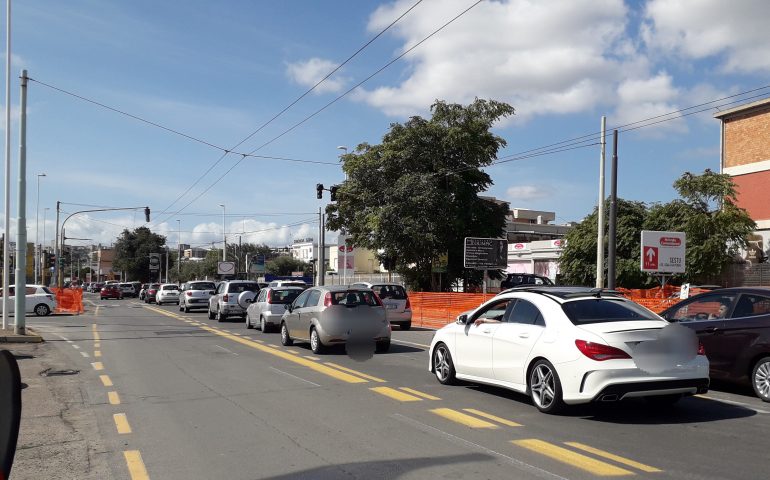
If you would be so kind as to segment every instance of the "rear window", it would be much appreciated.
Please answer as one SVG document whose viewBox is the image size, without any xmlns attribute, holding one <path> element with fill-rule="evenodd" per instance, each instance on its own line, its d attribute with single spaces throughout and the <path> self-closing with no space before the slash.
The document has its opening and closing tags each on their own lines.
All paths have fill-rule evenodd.
<svg viewBox="0 0 770 480">
<path fill-rule="evenodd" d="M 655 314 L 632 302 L 605 298 L 593 298 L 570 301 L 562 304 L 562 309 L 575 326 L 576 325 L 595 323 L 650 320 L 656 319 Z"/>
<path fill-rule="evenodd" d="M 179 290 L 179 287 L 176 285 L 166 285 L 161 288 L 165 291 L 166 290 Z"/>
<path fill-rule="evenodd" d="M 287 289 L 273 289 L 270 294 L 270 303 L 275 304 L 286 304 L 290 303 L 302 292 L 301 290 Z"/>
<path fill-rule="evenodd" d="M 214 283 L 212 282 L 194 282 L 196 283 L 191 283 L 189 287 L 189 290 L 214 290 L 216 287 Z"/>
<path fill-rule="evenodd" d="M 246 291 L 258 292 L 259 288 L 258 284 L 254 283 L 233 283 L 228 285 L 228 293 L 240 293 Z"/>
<path fill-rule="evenodd" d="M 49 289 L 48 287 L 44 286 L 43 285 L 42 290 L 46 293 L 52 295 L 54 295 L 54 292 Z"/>
<path fill-rule="evenodd" d="M 399 285 L 373 285 L 372 290 L 382 299 L 405 300 L 407 296 L 405 289 Z"/>
<path fill-rule="evenodd" d="M 360 305 L 377 306 L 379 305 L 372 291 L 346 291 L 342 292 L 331 292 L 332 305 L 340 305 L 351 306 Z"/>
</svg>

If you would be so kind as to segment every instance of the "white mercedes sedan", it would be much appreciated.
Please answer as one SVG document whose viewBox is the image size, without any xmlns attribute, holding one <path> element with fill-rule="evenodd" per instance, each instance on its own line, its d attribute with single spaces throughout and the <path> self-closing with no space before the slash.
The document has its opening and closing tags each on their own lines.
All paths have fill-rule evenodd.
<svg viewBox="0 0 770 480">
<path fill-rule="evenodd" d="M 498 386 L 529 395 L 533 403 L 541 412 L 556 413 L 567 405 L 594 402 L 610 402 L 632 397 L 643 397 L 654 402 L 666 404 L 676 402 L 681 396 L 707 392 L 709 384 L 709 364 L 702 347 L 692 332 L 676 324 L 671 324 L 647 309 L 615 293 L 581 287 L 530 287 L 497 296 L 437 331 L 431 343 L 429 369 L 442 384 L 451 384 L 456 379 Z"/>
</svg>

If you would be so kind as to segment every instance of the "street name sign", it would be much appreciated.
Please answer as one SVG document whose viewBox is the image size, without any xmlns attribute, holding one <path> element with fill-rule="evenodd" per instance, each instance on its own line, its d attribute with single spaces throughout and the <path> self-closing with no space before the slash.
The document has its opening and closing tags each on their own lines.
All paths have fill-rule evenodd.
<svg viewBox="0 0 770 480">
<path fill-rule="evenodd" d="M 641 231 L 641 268 L 642 272 L 668 274 L 685 273 L 685 263 L 686 241 L 685 232 L 647 231 Z"/>
<path fill-rule="evenodd" d="M 503 269 L 507 268 L 507 260 L 508 244 L 506 239 L 488 238 L 465 237 L 464 244 L 464 267 L 482 270 Z"/>
</svg>

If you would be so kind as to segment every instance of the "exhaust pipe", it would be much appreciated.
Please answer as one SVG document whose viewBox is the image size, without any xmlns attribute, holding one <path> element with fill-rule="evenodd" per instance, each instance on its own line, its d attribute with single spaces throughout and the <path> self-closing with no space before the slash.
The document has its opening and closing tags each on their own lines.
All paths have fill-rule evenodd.
<svg viewBox="0 0 770 480">
<path fill-rule="evenodd" d="M 606 394 L 608 395 L 603 395 L 600 400 L 600 401 L 605 402 L 614 402 L 618 400 L 618 395 L 616 394 Z"/>
</svg>

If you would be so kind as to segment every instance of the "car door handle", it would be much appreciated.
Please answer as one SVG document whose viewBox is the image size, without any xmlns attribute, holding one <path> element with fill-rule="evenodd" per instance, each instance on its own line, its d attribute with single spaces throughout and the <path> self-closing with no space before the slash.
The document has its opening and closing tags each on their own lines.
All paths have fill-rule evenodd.
<svg viewBox="0 0 770 480">
<path fill-rule="evenodd" d="M 529 338 L 529 333 L 525 332 L 523 332 L 518 335 L 520 339 L 521 338 Z"/>
<path fill-rule="evenodd" d="M 491 329 L 485 329 L 484 328 L 483 333 L 491 333 Z"/>
</svg>

